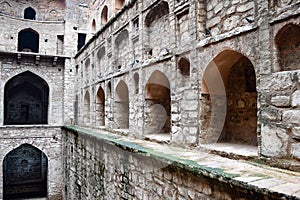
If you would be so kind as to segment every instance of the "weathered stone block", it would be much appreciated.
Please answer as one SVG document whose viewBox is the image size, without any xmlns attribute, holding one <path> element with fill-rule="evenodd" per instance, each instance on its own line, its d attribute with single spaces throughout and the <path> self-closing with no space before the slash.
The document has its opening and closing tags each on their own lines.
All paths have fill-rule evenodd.
<svg viewBox="0 0 300 200">
<path fill-rule="evenodd" d="M 215 17 L 208 21 L 207 24 L 208 27 L 212 27 L 219 23 L 221 21 L 221 17 L 217 16 L 218 17 Z"/>
<path fill-rule="evenodd" d="M 291 103 L 293 107 L 299 107 L 300 105 L 300 90 L 295 91 L 292 95 L 292 98 Z"/>
<path fill-rule="evenodd" d="M 286 123 L 300 124 L 298 123 L 300 123 L 300 110 L 287 110 L 289 111 L 284 111 L 283 114 L 282 121 Z"/>
<path fill-rule="evenodd" d="M 282 94 L 291 94 L 296 88 L 296 86 L 292 79 L 291 72 L 279 72 L 268 76 L 261 79 L 261 83 L 260 83 L 262 90 L 263 90 L 267 92 Z"/>
<path fill-rule="evenodd" d="M 254 8 L 254 2 L 253 1 L 248 3 L 247 3 L 243 5 L 238 6 L 237 8 L 237 12 L 244 12 L 249 10 L 253 8 Z"/>
<path fill-rule="evenodd" d="M 292 128 L 292 137 L 298 139 L 300 139 L 300 127 L 296 127 Z"/>
<path fill-rule="evenodd" d="M 272 105 L 273 105 L 277 107 L 286 107 L 290 106 L 290 97 L 288 96 L 275 96 L 271 98 L 271 101 Z"/>
<path fill-rule="evenodd" d="M 233 16 L 232 16 L 228 18 L 225 19 L 224 24 L 223 23 L 224 29 L 225 31 L 229 31 L 238 26 L 240 19 L 240 17 L 235 15 Z"/>
<path fill-rule="evenodd" d="M 274 157 L 283 156 L 287 154 L 287 144 L 289 137 L 286 130 L 284 129 L 268 125 L 263 125 L 261 128 L 261 154 L 265 156 L 269 156 Z"/>
<path fill-rule="evenodd" d="M 216 5 L 214 9 L 214 13 L 217 14 L 221 11 L 223 7 L 222 3 L 220 3 Z"/>
<path fill-rule="evenodd" d="M 292 144 L 291 147 L 291 152 L 292 156 L 298 159 L 300 159 L 300 143 L 294 143 L 296 144 Z"/>
</svg>

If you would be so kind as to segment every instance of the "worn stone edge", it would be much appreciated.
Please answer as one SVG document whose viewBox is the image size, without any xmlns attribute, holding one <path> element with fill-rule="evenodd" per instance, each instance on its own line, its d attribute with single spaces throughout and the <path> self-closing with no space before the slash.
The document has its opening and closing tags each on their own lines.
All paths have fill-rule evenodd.
<svg viewBox="0 0 300 200">
<path fill-rule="evenodd" d="M 86 129 L 82 127 L 76 126 L 63 126 L 61 130 L 71 131 L 77 134 L 81 134 L 85 136 L 92 137 L 102 141 L 108 144 L 114 145 L 126 151 L 133 153 L 135 153 L 155 159 L 159 161 L 165 162 L 170 165 L 186 170 L 196 175 L 202 175 L 202 176 L 218 180 L 218 181 L 230 184 L 231 186 L 234 185 L 245 189 L 249 189 L 267 196 L 272 197 L 276 196 L 276 198 L 285 199 L 293 199 L 297 200 L 300 199 L 293 195 L 290 195 L 269 190 L 268 188 L 261 188 L 257 186 L 251 185 L 246 182 L 233 179 L 240 176 L 239 174 L 232 174 L 224 172 L 222 169 L 218 168 L 206 167 L 208 166 L 198 164 L 197 162 L 187 159 L 183 159 L 178 157 L 153 150 L 154 149 L 144 147 L 140 145 L 125 141 L 121 141 L 121 136 L 109 134 L 105 135 L 96 130 Z"/>
</svg>

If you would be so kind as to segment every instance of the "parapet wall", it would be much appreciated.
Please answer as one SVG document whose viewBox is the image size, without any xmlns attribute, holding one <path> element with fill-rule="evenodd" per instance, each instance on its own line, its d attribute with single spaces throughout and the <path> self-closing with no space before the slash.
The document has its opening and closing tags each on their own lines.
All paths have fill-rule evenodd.
<svg viewBox="0 0 300 200">
<path fill-rule="evenodd" d="M 232 160 L 200 151 L 191 151 L 182 149 L 121 136 L 104 131 L 74 127 L 63 127 L 64 180 L 65 184 L 64 199 L 162 199 L 256 199 L 277 199 L 284 198 L 289 199 L 298 198 L 300 194 L 298 185 L 299 173 L 293 173 L 283 170 L 279 172 L 277 169 L 267 167 L 241 161 Z"/>
</svg>

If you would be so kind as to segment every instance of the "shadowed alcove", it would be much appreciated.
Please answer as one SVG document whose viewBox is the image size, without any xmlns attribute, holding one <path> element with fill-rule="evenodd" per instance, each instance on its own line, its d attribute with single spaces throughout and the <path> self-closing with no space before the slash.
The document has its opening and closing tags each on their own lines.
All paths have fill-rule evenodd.
<svg viewBox="0 0 300 200">
<path fill-rule="evenodd" d="M 32 29 L 25 29 L 21 31 L 20 31 L 18 35 L 18 51 L 27 52 L 31 52 L 38 53 L 39 51 L 39 34 L 35 31 Z"/>
<path fill-rule="evenodd" d="M 4 199 L 17 199 L 47 197 L 47 182 L 48 164 L 48 160 L 45 154 L 40 150 L 33 146 L 29 144 L 24 144 L 9 152 L 5 157 L 3 161 L 3 191 Z"/>
<path fill-rule="evenodd" d="M 7 82 L 5 86 L 4 97 L 4 125 L 30 124 L 47 124 L 48 112 L 48 106 L 49 88 L 47 83 L 43 79 L 36 75 L 28 71 L 26 71 L 12 78 Z"/>
</svg>

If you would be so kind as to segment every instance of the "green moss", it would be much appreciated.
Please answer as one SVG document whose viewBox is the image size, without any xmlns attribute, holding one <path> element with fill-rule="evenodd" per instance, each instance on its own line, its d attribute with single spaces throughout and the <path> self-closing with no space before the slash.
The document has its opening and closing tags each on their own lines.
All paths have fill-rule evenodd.
<svg viewBox="0 0 300 200">
<path fill-rule="evenodd" d="M 225 173 L 223 169 L 218 168 L 214 168 L 203 165 L 200 165 L 196 162 L 188 159 L 184 159 L 173 155 L 167 154 L 153 150 L 154 149 L 144 147 L 130 142 L 120 140 L 121 137 L 117 135 L 107 134 L 102 134 L 98 132 L 100 131 L 95 130 L 87 129 L 75 126 L 68 126 L 63 128 L 63 129 L 89 136 L 94 137 L 105 142 L 113 144 L 118 147 L 123 149 L 126 151 L 138 153 L 138 154 L 150 157 L 159 161 L 181 168 L 185 169 L 195 174 L 207 176 L 208 175 L 211 177 L 227 179 L 231 179 L 240 175 L 236 174 Z"/>
</svg>

